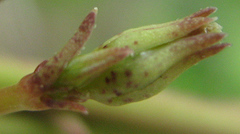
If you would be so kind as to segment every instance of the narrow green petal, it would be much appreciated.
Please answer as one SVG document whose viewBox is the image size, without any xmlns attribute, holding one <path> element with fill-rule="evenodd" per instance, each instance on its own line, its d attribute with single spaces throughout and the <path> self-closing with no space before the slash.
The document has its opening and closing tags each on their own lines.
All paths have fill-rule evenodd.
<svg viewBox="0 0 240 134">
<path fill-rule="evenodd" d="M 120 34 L 115 36 L 107 41 L 97 49 L 97 50 L 105 48 L 114 47 L 122 47 L 127 46 L 131 48 L 136 53 L 147 50 L 152 48 L 172 41 L 180 38 L 186 35 L 204 25 L 214 21 L 217 19 L 215 18 L 195 17 L 197 18 L 186 18 L 179 20 L 167 23 L 155 25 L 152 25 L 128 30 Z"/>
<path fill-rule="evenodd" d="M 80 88 L 86 84 L 90 83 L 92 79 L 96 77 L 105 70 L 118 62 L 122 60 L 133 52 L 133 51 L 128 48 L 108 48 L 110 49 L 105 49 L 98 51 L 93 52 L 85 55 L 80 55 L 74 58 L 68 65 L 64 70 L 59 78 L 56 83 L 55 86 L 71 86 Z"/>
</svg>

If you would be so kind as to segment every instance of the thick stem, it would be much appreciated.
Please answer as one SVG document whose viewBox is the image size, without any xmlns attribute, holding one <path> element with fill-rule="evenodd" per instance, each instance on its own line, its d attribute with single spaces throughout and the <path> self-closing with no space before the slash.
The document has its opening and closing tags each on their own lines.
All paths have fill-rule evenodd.
<svg viewBox="0 0 240 134">
<path fill-rule="evenodd" d="M 0 115 L 9 113 L 14 112 L 20 111 L 24 109 L 24 106 L 22 105 L 23 99 L 21 95 L 17 90 L 16 85 L 15 85 L 1 89 L 0 90 Z"/>
</svg>

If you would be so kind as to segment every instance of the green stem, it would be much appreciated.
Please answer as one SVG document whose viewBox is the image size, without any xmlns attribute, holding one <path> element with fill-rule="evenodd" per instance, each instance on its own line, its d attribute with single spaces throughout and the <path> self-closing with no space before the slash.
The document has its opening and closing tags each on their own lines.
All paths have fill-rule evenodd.
<svg viewBox="0 0 240 134">
<path fill-rule="evenodd" d="M 9 113 L 14 112 L 20 111 L 24 109 L 24 106 L 22 105 L 23 99 L 21 95 L 21 93 L 19 93 L 16 87 L 18 86 L 16 85 L 15 85 L 1 89 L 0 90 L 0 115 Z"/>
</svg>

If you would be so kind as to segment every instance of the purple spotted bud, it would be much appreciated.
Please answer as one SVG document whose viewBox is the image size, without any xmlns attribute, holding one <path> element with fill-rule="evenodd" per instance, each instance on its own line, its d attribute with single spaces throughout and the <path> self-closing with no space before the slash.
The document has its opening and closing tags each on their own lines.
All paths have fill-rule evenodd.
<svg viewBox="0 0 240 134">
<path fill-rule="evenodd" d="M 19 105 L 20 108 L 14 110 L 36 110 L 59 109 L 87 112 L 86 108 L 79 103 L 92 99 L 110 105 L 121 105 L 146 99 L 158 93 L 171 83 L 177 77 L 184 71 L 201 60 L 213 55 L 219 52 L 231 44 L 225 43 L 215 44 L 225 37 L 225 34 L 221 32 L 221 26 L 215 22 L 217 18 L 212 18 L 206 17 L 217 9 L 211 7 L 202 10 L 187 17 L 182 19 L 167 23 L 147 26 L 128 30 L 115 36 L 104 43 L 94 51 L 80 56 L 80 51 L 89 37 L 95 25 L 95 20 L 97 9 L 91 11 L 84 20 L 76 33 L 68 42 L 63 49 L 51 58 L 42 62 L 34 72 L 24 77 L 17 85 L 10 87 L 14 92 L 15 101 L 14 106 Z"/>
<path fill-rule="evenodd" d="M 76 98 L 91 99 L 110 105 L 120 105 L 132 102 L 143 100 L 152 96 L 160 92 L 185 70 L 201 60 L 217 53 L 230 44 L 224 44 L 213 45 L 225 37 L 225 34 L 221 32 L 221 26 L 214 22 L 217 18 L 208 18 L 207 16 L 214 12 L 217 9 L 209 7 L 187 17 L 182 19 L 167 23 L 147 26 L 128 30 L 117 35 L 107 41 L 94 51 L 88 54 L 74 57 L 64 70 L 58 81 L 58 85 L 69 87 L 73 87 L 76 92 L 80 92 L 79 96 L 76 95 Z M 113 64 L 112 52 L 118 49 L 125 49 L 130 52 L 129 48 L 135 52 L 133 54 L 118 62 Z"/>
</svg>

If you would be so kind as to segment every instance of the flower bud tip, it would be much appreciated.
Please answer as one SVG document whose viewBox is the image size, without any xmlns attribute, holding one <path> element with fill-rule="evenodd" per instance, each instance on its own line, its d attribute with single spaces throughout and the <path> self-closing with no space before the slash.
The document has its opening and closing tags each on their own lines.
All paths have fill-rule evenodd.
<svg viewBox="0 0 240 134">
<path fill-rule="evenodd" d="M 203 9 L 189 16 L 193 18 L 196 17 L 206 17 L 215 12 L 217 9 L 216 7 L 209 7 L 204 9 Z"/>
<path fill-rule="evenodd" d="M 93 7 L 95 8 L 91 11 L 94 12 L 96 15 L 98 12 L 98 8 L 97 7 Z"/>
<path fill-rule="evenodd" d="M 212 17 L 213 22 L 214 21 L 218 20 L 218 17 Z"/>
</svg>

